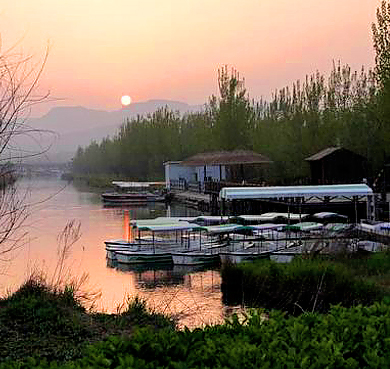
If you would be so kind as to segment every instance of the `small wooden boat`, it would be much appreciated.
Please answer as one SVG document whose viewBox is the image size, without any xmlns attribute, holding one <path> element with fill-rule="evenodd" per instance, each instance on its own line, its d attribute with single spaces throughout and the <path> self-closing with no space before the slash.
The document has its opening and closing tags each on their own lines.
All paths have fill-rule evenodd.
<svg viewBox="0 0 390 369">
<path fill-rule="evenodd" d="M 165 197 L 163 194 L 163 183 L 159 182 L 130 182 L 112 181 L 115 190 L 112 192 L 108 192 L 101 194 L 101 197 L 104 202 L 115 205 L 122 205 L 126 204 L 137 205 L 145 205 L 149 202 L 160 202 L 165 201 Z"/>
</svg>

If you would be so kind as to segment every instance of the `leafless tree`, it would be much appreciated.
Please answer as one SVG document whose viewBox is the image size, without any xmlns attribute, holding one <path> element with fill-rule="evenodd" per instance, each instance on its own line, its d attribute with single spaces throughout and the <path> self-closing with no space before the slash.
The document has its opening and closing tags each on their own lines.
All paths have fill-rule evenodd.
<svg viewBox="0 0 390 369">
<path fill-rule="evenodd" d="M 24 158 L 42 154 L 43 150 L 34 153 L 25 151 L 14 143 L 18 136 L 26 135 L 30 137 L 40 132 L 27 125 L 27 118 L 33 105 L 40 103 L 48 99 L 48 94 L 38 95 L 37 88 L 49 54 L 49 45 L 41 62 L 35 63 L 32 57 L 16 52 L 16 46 L 7 50 L 3 50 L 0 39 L 0 260 L 8 259 L 10 252 L 23 244 L 24 234 L 22 230 L 22 225 L 28 215 L 28 206 L 25 200 L 25 195 L 19 193 L 15 184 L 15 175 L 13 171 L 14 164 L 19 164 Z"/>
</svg>

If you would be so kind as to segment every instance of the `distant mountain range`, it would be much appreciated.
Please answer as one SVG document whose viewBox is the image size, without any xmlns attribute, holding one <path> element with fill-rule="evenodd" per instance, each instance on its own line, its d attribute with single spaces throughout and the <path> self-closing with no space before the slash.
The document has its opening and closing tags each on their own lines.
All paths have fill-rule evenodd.
<svg viewBox="0 0 390 369">
<path fill-rule="evenodd" d="M 39 118 L 30 119 L 26 123 L 33 129 L 41 130 L 42 132 L 29 137 L 17 138 L 17 142 L 14 145 L 28 152 L 37 152 L 50 148 L 44 155 L 37 158 L 33 158 L 28 161 L 45 160 L 55 162 L 65 162 L 70 160 L 74 155 L 79 146 L 85 147 L 90 144 L 92 140 L 99 141 L 108 136 L 112 136 L 116 134 L 119 128 L 128 119 L 134 118 L 140 115 L 145 115 L 153 113 L 159 108 L 168 107 L 171 111 L 176 111 L 182 114 L 201 111 L 203 107 L 200 105 L 189 105 L 183 102 L 164 100 L 150 100 L 145 102 L 133 103 L 127 107 L 116 111 L 112 111 L 94 110 L 79 106 L 75 107 L 57 107 L 52 109 L 45 115 Z"/>
</svg>

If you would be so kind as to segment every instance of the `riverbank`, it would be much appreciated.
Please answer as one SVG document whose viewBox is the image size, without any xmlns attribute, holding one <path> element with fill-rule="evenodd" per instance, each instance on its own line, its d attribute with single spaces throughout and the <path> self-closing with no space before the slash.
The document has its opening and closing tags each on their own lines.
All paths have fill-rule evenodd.
<svg viewBox="0 0 390 369">
<path fill-rule="evenodd" d="M 219 368 L 299 367 L 321 368 L 325 367 L 382 368 L 390 364 L 389 344 L 390 340 L 390 299 L 388 293 L 370 294 L 371 301 L 363 301 L 367 306 L 363 306 L 357 298 L 352 302 L 350 307 L 332 306 L 323 314 L 307 309 L 296 316 L 275 310 L 252 309 L 239 316 L 234 315 L 223 324 L 190 330 L 178 330 L 173 319 L 165 315 L 149 311 L 144 302 L 135 298 L 123 309 L 114 314 L 96 313 L 85 308 L 79 295 L 74 287 L 54 288 L 38 278 L 31 278 L 12 295 L 0 300 L 0 369 L 45 368 L 156 368 L 200 367 Z M 337 260 L 338 265 L 354 270 L 354 276 L 364 276 L 372 278 L 370 282 L 388 292 L 390 254 L 386 253 L 352 260 Z M 290 267 L 284 275 L 289 281 L 290 289 L 304 286 L 302 275 L 310 276 L 317 268 L 317 275 L 322 276 L 324 271 L 309 264 Z M 345 294 L 351 293 L 347 286 L 352 281 L 345 278 L 346 272 L 335 268 L 332 274 L 337 276 L 331 282 Z M 315 286 L 309 284 L 308 289 L 321 306 L 321 296 L 327 288 L 325 280 Z M 260 275 L 263 269 L 255 264 L 245 264 L 241 268 L 248 268 Z M 364 283 L 360 280 L 360 297 L 368 295 Z M 274 278 L 283 273 L 273 268 L 273 272 L 267 274 Z M 339 294 L 334 293 L 334 302 L 338 303 Z M 357 289 L 358 280 L 354 280 Z"/>
<path fill-rule="evenodd" d="M 287 317 L 277 310 L 266 314 L 261 310 L 252 310 L 240 319 L 236 316 L 222 325 L 210 326 L 200 329 L 179 331 L 174 329 L 171 320 L 158 314 L 147 312 L 143 303 L 136 300 L 121 314 L 96 314 L 86 312 L 68 288 L 61 292 L 48 290 L 45 286 L 30 281 L 16 293 L 0 303 L 0 369 L 35 369 L 62 368 L 66 369 L 97 368 L 269 368 L 277 367 L 310 368 L 338 367 L 361 368 L 385 368 L 390 364 L 389 346 L 390 336 L 390 306 L 386 301 L 367 307 L 358 306 L 350 308 L 332 307 L 328 314 L 308 313 L 295 317 Z"/>
<path fill-rule="evenodd" d="M 221 270 L 222 282 L 221 288 L 224 303 L 230 305 L 243 303 L 247 306 L 282 310 L 289 314 L 296 315 L 305 312 L 312 312 L 327 313 L 332 305 L 340 304 L 345 307 L 360 305 L 368 306 L 386 297 L 390 299 L 390 251 L 385 251 L 372 254 L 362 252 L 305 259 L 296 257 L 291 263 L 277 263 L 270 260 L 261 260 L 251 263 L 245 263 L 234 265 L 227 265 Z"/>
<path fill-rule="evenodd" d="M 80 296 L 74 286 L 56 287 L 37 277 L 31 277 L 15 292 L 10 296 L 0 300 L 0 356 L 1 360 L 23 361 L 28 357 L 33 357 L 39 360 L 43 359 L 62 362 L 81 358 L 88 345 L 98 341 L 102 341 L 111 336 L 131 337 L 136 327 L 148 327 L 154 330 L 165 328 L 174 329 L 175 323 L 172 319 L 162 314 L 148 311 L 145 303 L 137 298 L 128 300 L 127 306 L 119 307 L 116 314 L 99 313 L 87 310 L 81 302 L 89 297 L 84 294 Z"/>
</svg>

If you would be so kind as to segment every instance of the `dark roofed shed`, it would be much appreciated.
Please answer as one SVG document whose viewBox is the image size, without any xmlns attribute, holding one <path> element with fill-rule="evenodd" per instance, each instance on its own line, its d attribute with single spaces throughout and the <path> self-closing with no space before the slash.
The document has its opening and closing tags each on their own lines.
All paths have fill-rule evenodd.
<svg viewBox="0 0 390 369">
<path fill-rule="evenodd" d="M 352 183 L 360 183 L 363 179 L 367 177 L 367 166 L 366 159 L 362 156 L 342 147 L 329 147 L 325 149 L 305 159 L 305 160 L 309 162 L 311 171 L 311 182 L 316 185 L 323 184 Z"/>
</svg>

